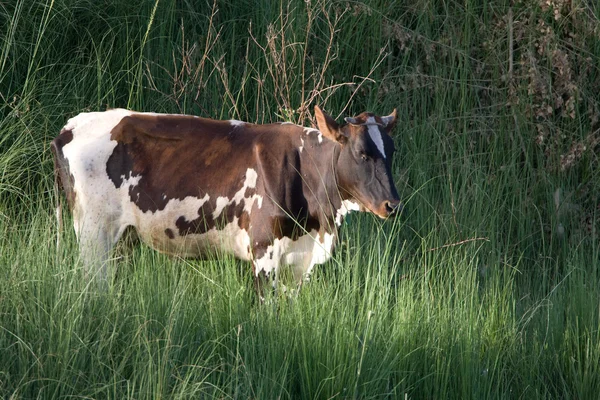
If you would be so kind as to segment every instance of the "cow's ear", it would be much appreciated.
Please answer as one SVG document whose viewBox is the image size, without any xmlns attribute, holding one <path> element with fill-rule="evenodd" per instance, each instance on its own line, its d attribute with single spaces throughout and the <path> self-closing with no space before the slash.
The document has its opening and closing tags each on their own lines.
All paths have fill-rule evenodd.
<svg viewBox="0 0 600 400">
<path fill-rule="evenodd" d="M 396 123 L 397 117 L 397 109 L 394 109 L 392 113 L 390 115 L 382 117 L 381 118 L 383 125 L 383 130 L 389 135 L 391 135 L 391 131 L 392 131 Z"/>
<path fill-rule="evenodd" d="M 317 124 L 317 127 L 322 134 L 329 139 L 343 144 L 346 142 L 347 138 L 344 133 L 340 129 L 340 127 L 334 119 L 323 111 L 319 106 L 315 106 L 314 110 Z"/>
</svg>

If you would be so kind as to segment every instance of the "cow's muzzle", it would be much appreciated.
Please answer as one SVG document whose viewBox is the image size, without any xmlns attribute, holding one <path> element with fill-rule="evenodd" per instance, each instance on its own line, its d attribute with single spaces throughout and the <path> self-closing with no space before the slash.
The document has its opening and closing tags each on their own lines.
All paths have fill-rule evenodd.
<svg viewBox="0 0 600 400">
<path fill-rule="evenodd" d="M 374 211 L 375 214 L 381 218 L 386 218 L 398 216 L 401 213 L 403 206 L 399 200 L 386 200 L 381 204 L 379 208 Z"/>
</svg>

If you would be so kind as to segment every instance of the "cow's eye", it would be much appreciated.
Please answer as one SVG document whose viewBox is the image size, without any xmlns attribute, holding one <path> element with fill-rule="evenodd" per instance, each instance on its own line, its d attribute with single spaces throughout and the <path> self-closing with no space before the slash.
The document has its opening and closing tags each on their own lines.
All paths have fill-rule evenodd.
<svg viewBox="0 0 600 400">
<path fill-rule="evenodd" d="M 362 152 L 361 151 L 360 156 L 362 160 L 363 161 L 367 161 L 369 157 L 368 156 L 366 153 Z"/>
</svg>

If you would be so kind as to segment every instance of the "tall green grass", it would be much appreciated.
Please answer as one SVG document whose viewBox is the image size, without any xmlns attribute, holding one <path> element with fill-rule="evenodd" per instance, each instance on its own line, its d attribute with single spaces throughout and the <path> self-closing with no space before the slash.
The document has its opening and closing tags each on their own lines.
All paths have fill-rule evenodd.
<svg viewBox="0 0 600 400">
<path fill-rule="evenodd" d="M 600 388 L 599 287 L 597 93 L 600 54 L 597 5 L 583 2 L 443 2 L 218 1 L 214 2 L 46 0 L 18 0 L 0 5 L 0 313 L 0 398 L 437 398 L 595 398 Z M 349 215 L 334 259 L 318 268 L 296 299 L 272 292 L 266 306 L 257 305 L 249 265 L 227 257 L 208 261 L 184 260 L 161 255 L 139 244 L 121 243 L 114 253 L 116 277 L 106 292 L 99 292 L 84 279 L 73 231 L 65 220 L 63 245 L 57 250 L 49 143 L 68 119 L 82 111 L 119 107 L 264 122 L 286 119 L 309 125 L 312 106 L 317 103 L 336 116 L 371 110 L 384 115 L 397 106 L 395 177 L 406 208 L 400 218 L 383 223 L 368 215 Z"/>
</svg>

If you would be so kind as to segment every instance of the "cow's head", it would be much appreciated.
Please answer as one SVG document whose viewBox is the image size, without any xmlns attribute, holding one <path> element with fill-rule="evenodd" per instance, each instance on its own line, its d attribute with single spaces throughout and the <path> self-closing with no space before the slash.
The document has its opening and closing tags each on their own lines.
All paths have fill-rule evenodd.
<svg viewBox="0 0 600 400">
<path fill-rule="evenodd" d="M 348 124 L 338 125 L 334 119 L 315 106 L 315 114 L 318 128 L 323 135 L 341 145 L 341 149 L 337 165 L 338 186 L 344 198 L 358 203 L 362 209 L 366 209 L 380 217 L 385 218 L 397 213 L 400 208 L 400 201 L 393 180 L 391 170 L 394 150 L 394 145 L 390 133 L 396 122 L 397 113 L 395 109 L 389 116 L 380 117 L 373 114 L 365 112 L 355 117 L 345 119 Z"/>
</svg>

